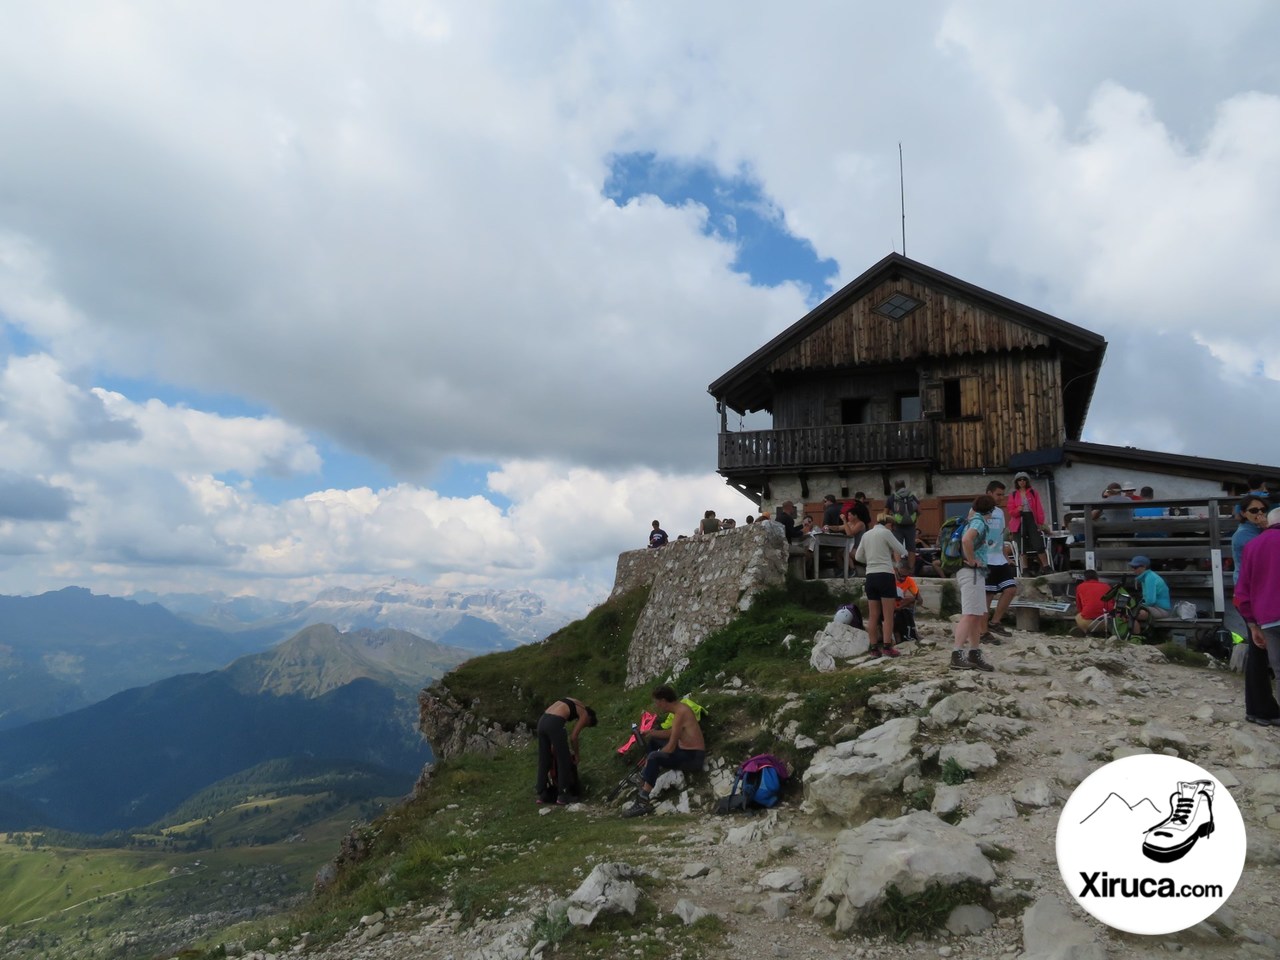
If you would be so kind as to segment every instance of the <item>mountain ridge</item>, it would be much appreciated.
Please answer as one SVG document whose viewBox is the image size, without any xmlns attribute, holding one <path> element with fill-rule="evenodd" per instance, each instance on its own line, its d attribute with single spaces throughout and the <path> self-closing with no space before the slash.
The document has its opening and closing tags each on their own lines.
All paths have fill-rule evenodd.
<svg viewBox="0 0 1280 960">
<path fill-rule="evenodd" d="M 121 692 L 86 708 L 0 733 L 0 830 L 47 826 L 84 833 L 136 828 L 156 821 L 196 792 L 253 765 L 296 756 L 372 764 L 398 775 L 406 791 L 431 757 L 431 749 L 417 731 L 416 690 L 471 654 L 442 646 L 402 631 L 360 631 L 344 634 L 325 624 L 308 628 L 273 650 L 240 658 L 222 670 L 180 675 Z M 38 822 L 32 822 L 32 809 L 40 811 Z"/>
</svg>

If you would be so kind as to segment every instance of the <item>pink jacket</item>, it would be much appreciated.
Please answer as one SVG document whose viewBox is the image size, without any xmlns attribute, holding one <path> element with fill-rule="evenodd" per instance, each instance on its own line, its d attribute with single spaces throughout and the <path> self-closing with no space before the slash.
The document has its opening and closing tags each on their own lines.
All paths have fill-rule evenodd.
<svg viewBox="0 0 1280 960">
<path fill-rule="evenodd" d="M 1233 596 L 1235 606 L 1247 622 L 1260 624 L 1280 621 L 1280 527 L 1271 527 L 1264 530 L 1245 546 Z"/>
<path fill-rule="evenodd" d="M 1037 527 L 1043 526 L 1045 522 L 1045 513 L 1039 494 L 1034 488 L 1027 486 L 1025 504 L 1023 498 L 1023 491 L 1015 487 L 1013 493 L 1008 498 L 1005 509 L 1007 529 L 1012 533 L 1019 533 L 1021 521 L 1021 513 L 1025 510 L 1031 511 Z"/>
</svg>

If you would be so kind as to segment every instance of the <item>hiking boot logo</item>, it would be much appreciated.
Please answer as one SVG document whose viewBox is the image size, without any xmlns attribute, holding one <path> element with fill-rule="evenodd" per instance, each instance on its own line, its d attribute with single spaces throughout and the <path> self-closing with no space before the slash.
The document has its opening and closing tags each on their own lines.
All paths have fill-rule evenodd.
<svg viewBox="0 0 1280 960">
<path fill-rule="evenodd" d="M 1067 891 L 1080 908 L 1107 925 L 1136 935 L 1160 936 L 1193 927 L 1223 907 L 1241 879 L 1247 847 L 1244 822 L 1230 789 L 1209 771 L 1183 758 L 1160 754 L 1134 754 L 1107 763 L 1085 778 L 1066 801 L 1059 819 L 1055 846 L 1059 870 Z"/>
<path fill-rule="evenodd" d="M 1214 783 L 1208 779 L 1189 782 L 1179 782 L 1177 790 L 1170 796 L 1170 813 L 1164 820 L 1145 831 L 1142 852 L 1149 859 L 1163 863 L 1177 861 L 1189 852 L 1200 838 L 1207 838 L 1214 832 L 1213 803 Z"/>
</svg>

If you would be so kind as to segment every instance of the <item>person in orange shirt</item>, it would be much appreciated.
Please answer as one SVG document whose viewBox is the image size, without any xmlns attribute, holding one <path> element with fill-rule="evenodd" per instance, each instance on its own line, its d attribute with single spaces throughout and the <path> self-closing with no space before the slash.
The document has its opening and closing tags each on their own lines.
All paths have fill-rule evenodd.
<svg viewBox="0 0 1280 960">
<path fill-rule="evenodd" d="M 1111 589 L 1110 585 L 1099 580 L 1097 572 L 1090 569 L 1084 572 L 1082 582 L 1077 586 L 1076 597 L 1077 613 L 1075 617 L 1077 627 L 1083 635 L 1088 633 L 1092 625 L 1102 617 L 1105 612 L 1110 613 L 1114 608 L 1114 601 L 1103 601 L 1103 596 Z"/>
<path fill-rule="evenodd" d="M 919 601 L 919 588 L 911 574 L 908 566 L 905 562 L 896 568 L 895 572 L 897 596 L 893 619 L 893 629 L 896 642 L 918 641 L 915 618 L 915 609 Z"/>
</svg>

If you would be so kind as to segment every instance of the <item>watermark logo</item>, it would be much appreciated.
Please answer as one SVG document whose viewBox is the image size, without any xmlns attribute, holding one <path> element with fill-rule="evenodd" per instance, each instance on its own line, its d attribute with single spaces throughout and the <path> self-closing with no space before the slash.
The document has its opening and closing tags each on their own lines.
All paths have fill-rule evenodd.
<svg viewBox="0 0 1280 960">
<path fill-rule="evenodd" d="M 1195 925 L 1214 913 L 1230 896 L 1242 873 L 1247 845 L 1242 817 L 1230 793 L 1212 774 L 1187 760 L 1148 753 L 1107 763 L 1081 783 L 1066 802 L 1058 823 L 1056 843 L 1058 866 L 1069 892 L 1086 911 L 1105 924 L 1131 933 L 1154 935 L 1173 933 Z"/>
</svg>

